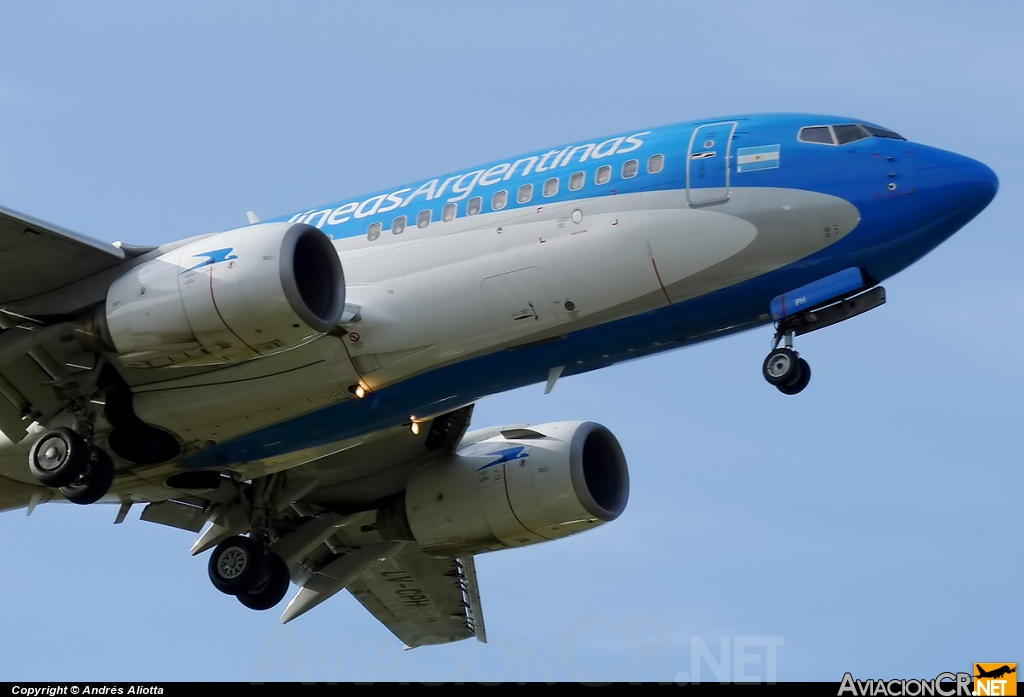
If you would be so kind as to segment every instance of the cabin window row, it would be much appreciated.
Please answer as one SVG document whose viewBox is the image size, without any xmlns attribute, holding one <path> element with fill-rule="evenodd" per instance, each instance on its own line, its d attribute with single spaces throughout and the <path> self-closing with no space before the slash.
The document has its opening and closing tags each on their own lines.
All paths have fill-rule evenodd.
<svg viewBox="0 0 1024 697">
<path fill-rule="evenodd" d="M 555 176 L 544 181 L 541 191 L 543 198 L 549 198 L 557 195 L 560 187 L 560 180 Z M 530 203 L 534 195 L 534 184 L 528 183 L 520 186 L 515 197 L 518 204 Z M 639 160 L 633 159 L 622 163 L 620 174 L 623 179 L 635 178 L 639 170 Z M 604 164 L 595 171 L 594 182 L 597 186 L 609 183 L 612 176 L 612 167 Z M 508 203 L 508 190 L 499 190 L 492 195 L 491 208 L 495 211 L 504 209 Z M 656 154 L 648 158 L 647 171 L 650 175 L 660 173 L 664 168 L 664 155 Z M 569 191 L 578 191 L 586 184 L 586 172 L 580 171 L 569 176 Z M 482 196 L 475 196 L 467 202 L 466 215 L 471 216 L 479 214 L 482 210 L 483 200 Z M 416 227 L 425 229 L 432 221 L 432 212 L 429 208 L 420 212 L 416 218 Z M 449 203 L 442 210 L 441 218 L 444 223 L 455 219 L 457 212 L 457 204 Z M 392 225 L 392 234 L 401 234 L 405 229 L 408 221 L 405 215 L 394 218 Z M 368 227 L 367 238 L 371 241 L 378 239 L 382 231 L 382 223 L 376 221 Z"/>
</svg>

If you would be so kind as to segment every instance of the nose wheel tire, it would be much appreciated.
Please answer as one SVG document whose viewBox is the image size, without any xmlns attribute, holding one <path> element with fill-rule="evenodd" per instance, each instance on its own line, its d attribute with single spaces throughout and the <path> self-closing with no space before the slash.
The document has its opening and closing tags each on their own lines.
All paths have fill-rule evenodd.
<svg viewBox="0 0 1024 697">
<path fill-rule="evenodd" d="M 783 347 L 773 350 L 766 358 L 762 367 L 763 376 L 766 380 L 784 394 L 791 395 L 797 394 L 805 389 L 809 383 L 811 375 L 810 365 L 792 349 Z"/>
<path fill-rule="evenodd" d="M 83 437 L 69 428 L 61 427 L 45 432 L 32 446 L 29 456 L 29 470 L 40 483 L 50 487 L 62 487 L 70 485 L 85 474 L 89 466 L 89 457 L 90 447 Z"/>
<path fill-rule="evenodd" d="M 286 564 L 278 555 L 268 552 L 265 576 L 253 591 L 243 590 L 237 594 L 238 601 L 246 607 L 255 610 L 261 611 L 270 609 L 280 603 L 287 593 L 290 585 L 290 574 Z"/>
<path fill-rule="evenodd" d="M 763 377 L 774 386 L 794 384 L 799 378 L 800 360 L 796 352 L 788 348 L 776 348 L 766 358 L 762 367 Z"/>
<path fill-rule="evenodd" d="M 811 370 L 809 365 L 803 358 L 799 358 L 798 361 L 800 370 L 799 371 L 800 375 L 794 383 L 786 385 L 778 385 L 777 389 L 784 394 L 789 395 L 794 395 L 800 393 L 806 388 L 810 381 L 811 375 Z"/>
</svg>

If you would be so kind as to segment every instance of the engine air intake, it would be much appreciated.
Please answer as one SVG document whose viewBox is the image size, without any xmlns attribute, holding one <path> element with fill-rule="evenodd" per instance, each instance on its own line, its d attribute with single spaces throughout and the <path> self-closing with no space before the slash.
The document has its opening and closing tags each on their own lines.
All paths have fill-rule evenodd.
<svg viewBox="0 0 1024 697">
<path fill-rule="evenodd" d="M 315 227 L 296 223 L 288 231 L 282 247 L 281 266 L 282 286 L 293 308 L 311 328 L 324 333 L 330 331 L 339 321 L 344 308 L 344 280 L 340 263 L 329 238 Z M 296 236 L 294 242 L 286 238 L 292 235 Z"/>
<path fill-rule="evenodd" d="M 573 484 L 581 503 L 592 515 L 605 521 L 615 520 L 624 510 L 628 497 L 628 475 L 624 454 L 617 440 L 606 427 L 587 423 L 592 429 L 581 428 L 574 439 L 573 448 L 580 448 L 578 455 L 574 452 L 573 463 L 580 463 L 574 470 Z M 582 474 L 583 486 L 577 484 L 580 477 L 578 472 Z"/>
</svg>

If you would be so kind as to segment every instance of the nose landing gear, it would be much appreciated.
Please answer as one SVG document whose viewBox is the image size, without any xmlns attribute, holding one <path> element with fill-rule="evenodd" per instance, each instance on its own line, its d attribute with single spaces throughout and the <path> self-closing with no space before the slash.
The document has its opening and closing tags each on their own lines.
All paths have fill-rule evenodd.
<svg viewBox="0 0 1024 697">
<path fill-rule="evenodd" d="M 788 348 L 777 348 L 771 352 L 765 360 L 763 366 L 763 374 L 766 380 L 784 394 L 791 395 L 797 394 L 808 386 L 811 375 L 810 365 L 794 351 Z"/>
<path fill-rule="evenodd" d="M 786 347 L 778 347 L 781 336 L 776 336 L 775 347 L 767 356 L 762 367 L 762 373 L 767 382 L 775 387 L 784 394 L 793 395 L 800 393 L 806 388 L 810 381 L 811 371 L 809 364 L 792 349 L 792 333 L 786 333 Z"/>
<path fill-rule="evenodd" d="M 842 322 L 885 304 L 885 289 L 879 286 L 851 297 L 840 297 L 837 301 L 819 307 L 788 314 L 780 299 L 792 295 L 806 306 L 814 303 L 806 297 L 813 297 L 812 292 L 815 283 L 773 300 L 773 314 L 778 321 L 772 350 L 765 359 L 762 368 L 763 377 L 785 395 L 794 395 L 803 391 L 810 382 L 811 372 L 809 365 L 793 348 L 793 338 Z M 858 271 L 852 287 L 859 287 L 863 282 Z"/>
</svg>

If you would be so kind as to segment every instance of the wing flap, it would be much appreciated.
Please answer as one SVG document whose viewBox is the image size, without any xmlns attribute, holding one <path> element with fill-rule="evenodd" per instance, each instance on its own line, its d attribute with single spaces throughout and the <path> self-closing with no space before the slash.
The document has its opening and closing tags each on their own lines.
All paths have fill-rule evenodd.
<svg viewBox="0 0 1024 697">
<path fill-rule="evenodd" d="M 347 587 L 353 596 L 409 648 L 446 643 L 474 637 L 484 641 L 482 614 L 479 610 L 479 592 L 476 586 L 475 569 L 471 576 L 465 573 L 466 565 L 459 560 L 429 557 L 414 546 L 408 545 L 391 557 L 372 566 Z M 475 598 L 477 609 L 473 610 L 469 597 Z"/>
<path fill-rule="evenodd" d="M 0 207 L 0 298 L 0 304 L 13 302 L 45 293 L 71 284 L 117 265 L 125 259 L 125 253 L 119 248 L 5 208 Z"/>
<path fill-rule="evenodd" d="M 170 500 L 161 502 L 150 503 L 143 511 L 139 519 L 197 533 L 203 528 L 207 521 L 208 514 L 204 509 L 176 501 Z"/>
</svg>

